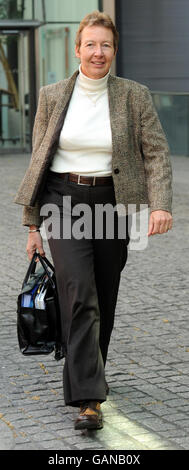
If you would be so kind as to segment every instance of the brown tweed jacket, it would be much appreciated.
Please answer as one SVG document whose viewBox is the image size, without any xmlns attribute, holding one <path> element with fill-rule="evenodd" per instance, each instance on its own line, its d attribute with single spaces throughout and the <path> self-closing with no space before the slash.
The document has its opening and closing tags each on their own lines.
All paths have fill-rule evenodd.
<svg viewBox="0 0 189 470">
<path fill-rule="evenodd" d="M 128 214 L 128 204 L 136 204 L 136 211 L 140 210 L 140 204 L 148 204 L 151 211 L 160 209 L 171 212 L 172 196 L 172 171 L 168 145 L 162 128 L 153 104 L 151 96 L 147 87 L 136 82 L 114 76 L 110 74 L 108 80 L 108 91 L 113 150 L 112 155 L 112 172 L 116 203 L 123 204 Z M 14 202 L 25 206 L 23 212 L 23 225 L 40 225 L 42 221 L 39 209 L 39 198 L 45 185 L 45 181 L 50 163 L 57 148 L 60 133 L 75 83 L 78 74 L 77 70 L 71 77 L 54 84 L 41 87 L 33 131 L 33 149 L 30 164 L 17 192 Z"/>
</svg>

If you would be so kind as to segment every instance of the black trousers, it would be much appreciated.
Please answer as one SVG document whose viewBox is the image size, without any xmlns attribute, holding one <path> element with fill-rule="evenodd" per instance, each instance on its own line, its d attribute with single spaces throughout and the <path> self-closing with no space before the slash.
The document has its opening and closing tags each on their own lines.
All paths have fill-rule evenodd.
<svg viewBox="0 0 189 470">
<path fill-rule="evenodd" d="M 97 400 L 101 402 L 106 401 L 105 378 L 105 367 L 110 339 L 114 322 L 115 311 L 121 272 L 127 260 L 127 245 L 129 240 L 128 233 L 125 239 L 118 239 L 118 222 L 117 211 L 114 215 L 114 238 L 108 240 L 106 232 L 106 221 L 104 216 L 103 237 L 99 239 L 95 238 L 95 208 L 96 204 L 116 204 L 113 184 L 106 186 L 86 186 L 64 180 L 50 171 L 41 202 L 41 206 L 47 203 L 56 204 L 60 210 L 61 218 L 61 229 L 60 238 L 48 237 L 49 245 L 55 268 L 61 313 L 62 333 L 62 339 L 65 351 L 65 360 L 63 372 L 64 401 L 66 405 L 79 406 L 79 402 L 85 400 Z M 92 214 L 92 237 L 75 238 L 72 229 L 71 238 L 64 238 L 63 230 L 70 221 L 66 208 L 62 204 L 63 196 L 71 196 L 71 211 L 79 203 L 87 204 Z M 76 227 L 82 216 L 71 213 L 71 228 Z M 49 219 L 44 218 L 47 229 Z"/>
</svg>

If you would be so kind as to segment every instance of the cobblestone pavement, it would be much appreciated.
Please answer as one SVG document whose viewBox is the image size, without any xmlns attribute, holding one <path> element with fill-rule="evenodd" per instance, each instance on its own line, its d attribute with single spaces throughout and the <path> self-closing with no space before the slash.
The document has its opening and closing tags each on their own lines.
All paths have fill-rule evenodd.
<svg viewBox="0 0 189 470">
<path fill-rule="evenodd" d="M 1 199 L 0 250 L 1 268 L 0 303 L 0 450 L 30 450 L 45 449 L 50 450 L 117 449 L 128 450 L 145 449 L 149 450 L 162 449 L 178 450 L 189 449 L 189 272 L 189 252 L 188 248 L 189 230 L 188 212 L 189 192 L 189 157 L 172 157 L 174 173 L 174 229 L 167 234 L 151 237 L 146 249 L 142 251 L 130 250 L 127 264 L 122 273 L 121 282 L 116 311 L 116 319 L 109 350 L 106 375 L 110 388 L 110 393 L 102 407 L 104 418 L 104 428 L 98 431 L 82 432 L 74 430 L 73 421 L 77 417 L 78 409 L 64 406 L 62 387 L 62 372 L 63 360 L 57 363 L 53 355 L 24 358 L 18 348 L 16 332 L 16 301 L 28 263 L 25 249 L 28 230 L 21 225 L 21 207 L 13 203 L 13 199 L 29 161 L 29 155 L 15 155 L 0 156 L 1 178 Z M 50 253 L 45 242 L 46 254 Z"/>
</svg>

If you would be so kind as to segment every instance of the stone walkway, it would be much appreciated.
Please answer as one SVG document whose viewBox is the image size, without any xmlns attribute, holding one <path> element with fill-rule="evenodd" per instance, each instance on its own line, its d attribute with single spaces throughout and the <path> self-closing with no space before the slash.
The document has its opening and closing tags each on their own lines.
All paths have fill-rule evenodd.
<svg viewBox="0 0 189 470">
<path fill-rule="evenodd" d="M 122 450 L 189 449 L 189 269 L 189 251 L 188 247 L 189 231 L 188 205 L 189 199 L 189 157 L 172 157 L 174 176 L 174 228 L 169 234 L 152 236 L 145 251 L 130 250 L 127 264 L 123 271 L 116 311 L 116 319 L 111 341 L 106 369 L 106 375 L 110 388 L 110 393 L 102 407 L 104 418 L 104 426 L 102 430 L 86 432 L 75 431 L 73 425 L 78 409 L 64 406 L 62 387 L 62 370 L 63 360 L 57 363 L 53 355 L 24 358 L 18 348 L 16 330 L 16 301 L 28 264 L 26 252 L 27 229 L 21 226 L 21 207 L 13 203 L 13 199 L 29 161 L 29 155 L 14 155 L 0 156 L 1 180 L 1 199 L 0 250 L 1 268 L 0 303 L 0 450 L 41 450 L 82 450 L 87 449 Z M 49 252 L 45 241 L 47 257 Z"/>
</svg>

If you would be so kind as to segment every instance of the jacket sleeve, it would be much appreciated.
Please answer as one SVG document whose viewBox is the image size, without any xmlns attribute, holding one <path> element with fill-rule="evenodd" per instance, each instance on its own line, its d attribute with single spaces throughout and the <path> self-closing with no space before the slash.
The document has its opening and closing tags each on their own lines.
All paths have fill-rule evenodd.
<svg viewBox="0 0 189 470">
<path fill-rule="evenodd" d="M 32 162 L 32 158 L 33 156 L 40 146 L 46 132 L 48 124 L 48 115 L 46 95 L 44 86 L 40 90 L 37 110 L 35 118 L 32 136 L 32 155 L 30 165 Z M 38 203 L 37 201 L 34 207 L 28 206 L 24 206 L 23 210 L 22 225 L 28 226 L 33 225 L 40 226 L 42 222 L 42 218 L 40 216 L 40 212 Z"/>
<path fill-rule="evenodd" d="M 147 184 L 149 204 L 151 211 L 158 210 L 164 210 L 172 212 L 172 169 L 170 157 L 170 150 L 163 130 L 152 100 L 150 92 L 148 88 L 144 86 L 143 91 L 141 111 L 142 146 L 142 151 L 144 159 L 144 164 Z"/>
<path fill-rule="evenodd" d="M 34 207 L 28 206 L 24 206 L 22 216 L 22 225 L 26 226 L 35 225 L 39 228 L 42 223 L 42 218 L 40 215 L 40 209 L 37 201 Z"/>
</svg>

